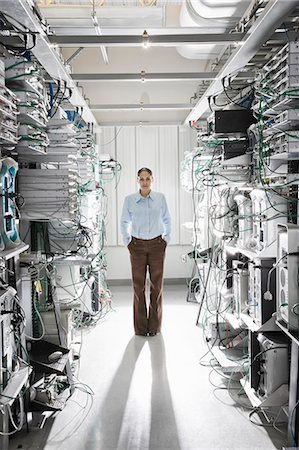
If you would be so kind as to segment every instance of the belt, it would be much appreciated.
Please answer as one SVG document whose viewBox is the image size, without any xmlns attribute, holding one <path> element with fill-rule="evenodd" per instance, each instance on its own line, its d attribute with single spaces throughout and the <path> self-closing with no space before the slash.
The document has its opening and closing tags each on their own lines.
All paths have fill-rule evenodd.
<svg viewBox="0 0 299 450">
<path fill-rule="evenodd" d="M 135 239 L 138 241 L 145 242 L 152 242 L 161 238 L 162 238 L 162 235 L 160 235 L 156 237 L 151 239 L 142 239 L 132 236 L 132 240 Z"/>
</svg>

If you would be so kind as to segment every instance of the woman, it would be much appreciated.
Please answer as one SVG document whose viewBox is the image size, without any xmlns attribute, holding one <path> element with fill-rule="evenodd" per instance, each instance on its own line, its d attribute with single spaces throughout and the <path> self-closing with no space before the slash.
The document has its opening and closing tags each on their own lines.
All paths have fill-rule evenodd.
<svg viewBox="0 0 299 450">
<path fill-rule="evenodd" d="M 140 187 L 139 191 L 126 197 L 124 202 L 121 219 L 121 228 L 124 244 L 128 247 L 130 254 L 134 295 L 134 326 L 136 335 L 149 336 L 154 336 L 159 333 L 161 329 L 162 311 L 162 300 L 163 272 L 166 246 L 170 239 L 170 217 L 165 197 L 162 193 L 152 191 L 151 187 L 153 180 L 152 171 L 147 168 L 141 168 L 138 172 L 138 176 L 137 180 Z M 150 302 L 148 310 L 146 303 L 145 290 L 147 267 L 149 271 L 150 283 Z"/>
</svg>

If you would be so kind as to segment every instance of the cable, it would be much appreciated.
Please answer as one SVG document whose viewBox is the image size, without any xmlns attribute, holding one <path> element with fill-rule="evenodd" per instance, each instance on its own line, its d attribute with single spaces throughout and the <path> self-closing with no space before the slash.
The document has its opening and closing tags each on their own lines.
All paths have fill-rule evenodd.
<svg viewBox="0 0 299 450">
<path fill-rule="evenodd" d="M 11 432 L 6 433 L 1 431 L 0 430 L 0 435 L 5 436 L 10 436 L 16 433 L 22 429 L 24 422 L 25 413 L 24 412 L 24 402 L 23 397 L 18 397 L 19 401 L 20 409 L 20 421 L 19 425 L 16 425 L 13 417 L 12 414 L 11 408 L 9 404 L 5 405 L 4 407 L 6 407 L 8 411 L 8 413 L 11 423 L 15 429 Z M 0 405 L 0 411 L 3 407 L 3 404 L 1 407 Z M 2 412 L 1 410 L 2 414 L 4 414 L 3 410 Z"/>
<path fill-rule="evenodd" d="M 244 97 L 240 99 L 241 104 L 237 102 L 233 99 L 232 99 L 228 93 L 227 88 L 225 85 L 225 81 L 226 77 L 225 77 L 221 79 L 222 83 L 222 84 L 225 95 L 226 95 L 230 102 L 242 108 L 247 110 L 251 108 L 250 107 L 254 97 L 254 92 L 255 91 L 251 90 L 250 94 L 248 94 Z M 249 104 L 245 106 L 241 103 L 244 102 L 248 98 L 251 100 Z M 229 79 L 229 86 L 232 90 L 230 82 L 230 77 Z M 240 93 L 240 95 L 243 88 L 242 89 L 238 89 L 238 90 Z"/>
<path fill-rule="evenodd" d="M 288 253 L 287 253 L 285 254 L 284 254 L 280 257 L 269 271 L 267 277 L 267 292 L 270 293 L 270 282 L 271 276 L 274 270 L 276 270 L 277 267 L 280 261 L 284 259 L 284 258 L 288 256 Z M 268 300 L 270 300 L 269 298 Z"/>
<path fill-rule="evenodd" d="M 8 14 L 0 11 L 0 23 L 2 31 L 2 36 L 10 37 L 11 36 L 18 36 L 22 37 L 24 42 L 23 46 L 16 46 L 8 44 L 6 40 L 3 43 L 3 39 L 0 38 L 1 43 L 8 51 L 8 52 L 18 56 L 23 55 L 34 48 L 36 43 L 36 36 L 37 32 L 30 31 L 26 26 Z M 28 36 L 30 36 L 32 40 L 32 45 L 29 47 L 27 46 L 28 40 Z"/>
<path fill-rule="evenodd" d="M 118 135 L 122 129 L 123 127 L 121 126 L 117 132 L 114 138 L 113 138 L 109 141 L 105 143 L 101 144 L 98 145 L 103 146 L 104 146 L 108 145 L 114 141 L 115 141 Z"/>
<path fill-rule="evenodd" d="M 29 336 L 25 334 L 25 337 L 30 340 L 37 341 L 42 340 L 44 337 L 46 332 L 43 320 L 37 306 L 36 301 L 33 301 L 33 305 L 36 313 L 38 317 L 40 323 L 42 327 L 42 332 L 40 336 L 36 338 L 37 337 Z"/>
</svg>

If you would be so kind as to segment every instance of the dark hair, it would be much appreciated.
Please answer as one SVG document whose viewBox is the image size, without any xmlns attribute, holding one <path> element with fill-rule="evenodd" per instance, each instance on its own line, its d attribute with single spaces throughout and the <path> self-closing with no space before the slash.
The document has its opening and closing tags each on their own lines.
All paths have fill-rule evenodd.
<svg viewBox="0 0 299 450">
<path fill-rule="evenodd" d="M 148 172 L 151 177 L 152 175 L 152 171 L 149 169 L 144 167 L 140 169 L 139 168 L 137 175 L 140 176 L 141 172 L 144 171 Z"/>
</svg>

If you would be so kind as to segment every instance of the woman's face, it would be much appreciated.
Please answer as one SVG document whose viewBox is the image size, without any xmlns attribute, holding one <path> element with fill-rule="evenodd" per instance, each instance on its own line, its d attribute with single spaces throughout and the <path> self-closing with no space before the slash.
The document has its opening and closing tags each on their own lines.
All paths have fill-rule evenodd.
<svg viewBox="0 0 299 450">
<path fill-rule="evenodd" d="M 144 192 L 149 192 L 151 188 L 152 180 L 153 182 L 153 177 L 146 171 L 142 171 L 138 177 L 138 182 L 140 186 L 141 191 Z"/>
</svg>

